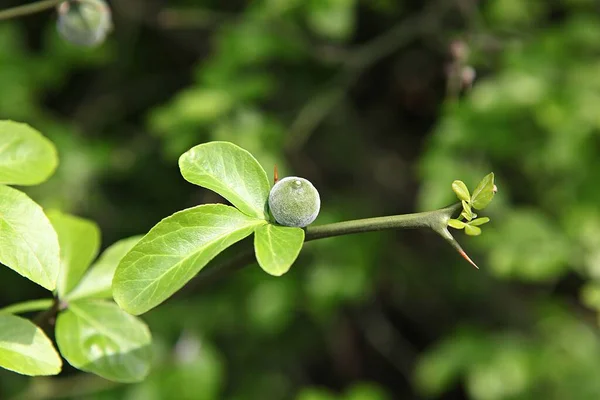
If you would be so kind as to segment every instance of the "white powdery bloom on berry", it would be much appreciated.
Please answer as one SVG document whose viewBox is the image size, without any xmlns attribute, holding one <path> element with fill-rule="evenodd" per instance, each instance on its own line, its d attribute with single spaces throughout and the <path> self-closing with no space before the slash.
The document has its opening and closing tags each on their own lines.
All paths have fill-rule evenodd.
<svg viewBox="0 0 600 400">
<path fill-rule="evenodd" d="M 320 197 L 318 192 L 311 182 L 303 178 L 291 176 L 281 179 L 274 185 L 270 192 L 268 201 L 271 214 L 280 225 L 294 227 L 305 227 L 312 223 L 318 215 L 320 208 Z"/>
<path fill-rule="evenodd" d="M 112 28 L 112 20 L 110 6 L 103 0 L 74 0 L 62 2 L 58 7 L 58 14 L 57 29 L 60 35 L 66 40 L 77 45 L 89 47 L 93 47 L 102 43 Z"/>
</svg>

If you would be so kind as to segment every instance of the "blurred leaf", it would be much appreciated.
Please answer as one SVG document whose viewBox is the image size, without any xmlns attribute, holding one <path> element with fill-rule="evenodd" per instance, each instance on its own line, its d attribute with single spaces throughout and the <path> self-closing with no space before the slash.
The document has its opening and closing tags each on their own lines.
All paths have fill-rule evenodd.
<svg viewBox="0 0 600 400">
<path fill-rule="evenodd" d="M 52 211 L 47 214 L 58 236 L 60 248 L 61 265 L 57 285 L 58 296 L 62 299 L 68 292 L 76 286 L 87 269 L 98 253 L 100 245 L 100 231 L 97 225 L 91 221 L 56 211 Z"/>
<path fill-rule="evenodd" d="M 485 354 L 488 349 L 484 339 L 484 333 L 477 332 L 469 330 L 464 330 L 444 339 L 430 348 L 420 357 L 415 372 L 415 384 L 419 392 L 427 396 L 438 396 L 456 384 L 459 378 L 467 369 L 471 364 L 477 361 L 480 356 Z"/>
<path fill-rule="evenodd" d="M 125 310 L 135 315 L 141 314 L 160 304 L 182 287 L 191 279 L 214 257 L 228 247 L 253 233 L 256 228 L 267 222 L 263 220 L 249 217 L 232 207 L 218 204 L 209 204 L 186 209 L 164 219 L 151 229 L 131 250 L 121 261 L 115 273 L 113 281 L 113 295 L 118 304 Z"/>
<path fill-rule="evenodd" d="M 360 383 L 352 386 L 351 388 L 347 390 L 343 400 L 387 400 L 392 399 L 383 389 L 377 385 L 369 383 Z"/>
<path fill-rule="evenodd" d="M 328 390 L 323 388 L 324 389 L 318 388 L 305 388 L 297 395 L 296 400 L 338 400 L 340 399 Z"/>
<path fill-rule="evenodd" d="M 581 290 L 580 296 L 582 301 L 586 306 L 594 309 L 600 311 L 600 283 L 587 283 Z"/>
<path fill-rule="evenodd" d="M 0 367 L 22 374 L 31 376 L 50 375 L 56 375 L 61 371 L 62 363 L 61 359 L 50 340 L 41 329 L 28 320 L 12 315 L 0 315 Z"/>
<path fill-rule="evenodd" d="M 527 345 L 512 337 L 499 337 L 488 354 L 482 355 L 482 359 L 469 367 L 467 375 L 467 389 L 472 399 L 479 400 L 497 400 L 515 398 L 526 393 L 528 386 L 532 382 L 530 354 Z"/>
<path fill-rule="evenodd" d="M 102 300 L 82 300 L 69 303 L 68 309 L 59 313 L 56 324 L 56 340 L 61 353 L 68 362 L 73 366 L 84 371 L 91 372 L 110 380 L 121 382 L 137 382 L 143 380 L 148 374 L 150 369 L 151 353 L 150 349 L 151 335 L 146 325 L 139 319 L 126 313 L 113 303 Z"/>
<path fill-rule="evenodd" d="M 448 221 L 448 225 L 456 229 L 463 229 L 466 225 L 464 222 L 456 219 L 451 219 Z"/>
<path fill-rule="evenodd" d="M 491 201 L 494 195 L 494 174 L 490 173 L 484 177 L 473 192 L 471 200 L 471 204 L 475 209 L 480 210 L 485 208 Z"/>
<path fill-rule="evenodd" d="M 287 272 L 298 256 L 303 245 L 304 241 L 304 230 L 300 228 L 292 227 L 277 226 L 272 224 L 266 224 L 256 229 L 255 234 L 254 246 L 257 259 L 260 266 L 265 272 L 275 276 L 280 276 Z"/>
<path fill-rule="evenodd" d="M 469 225 L 474 226 L 480 226 L 489 222 L 491 220 L 487 217 L 481 217 L 470 221 Z"/>
<path fill-rule="evenodd" d="M 142 236 L 135 236 L 129 238 L 123 239 L 110 246 L 102 253 L 100 257 L 90 268 L 78 284 L 67 296 L 67 300 L 71 300 L 85 298 L 112 298 L 112 282 L 115 271 L 122 258 L 138 243 Z"/>
<path fill-rule="evenodd" d="M 466 224 L 464 228 L 466 234 L 472 236 L 477 236 L 481 234 L 482 232 L 480 228 L 476 226 L 473 226 L 469 224 Z"/>
<path fill-rule="evenodd" d="M 15 189 L 0 184 L 0 262 L 48 290 L 54 290 L 60 269 L 59 246 L 57 236 L 50 222 L 40 206 L 23 193 Z"/>
<path fill-rule="evenodd" d="M 542 214 L 536 210 L 521 210 L 513 209 L 508 215 L 494 224 L 495 229 L 489 232 L 488 236 L 491 244 L 489 250 L 489 264 L 491 268 L 497 275 L 536 281 L 541 281 L 555 278 L 561 275 L 568 267 L 568 261 L 570 254 L 568 241 L 556 227 Z"/>
<path fill-rule="evenodd" d="M 37 185 L 47 180 L 54 172 L 58 164 L 58 157 L 54 145 L 40 133 L 26 124 L 5 120 L 0 122 L 0 184 L 31 185 Z"/>
<path fill-rule="evenodd" d="M 452 189 L 460 200 L 462 201 L 469 202 L 471 198 L 469 191 L 467 187 L 463 182 L 459 180 L 455 180 L 452 184 Z"/>
<path fill-rule="evenodd" d="M 355 25 L 355 0 L 312 0 L 307 2 L 307 15 L 308 23 L 314 32 L 329 39 L 341 40 L 348 39 L 354 31 Z"/>
<path fill-rule="evenodd" d="M 218 193 L 247 215 L 263 219 L 268 219 L 266 208 L 270 185 L 265 171 L 250 153 L 231 143 L 225 142 L 211 142 L 194 147 L 180 157 L 179 164 L 183 177 L 190 182 L 200 186 L 205 187 Z"/>
</svg>

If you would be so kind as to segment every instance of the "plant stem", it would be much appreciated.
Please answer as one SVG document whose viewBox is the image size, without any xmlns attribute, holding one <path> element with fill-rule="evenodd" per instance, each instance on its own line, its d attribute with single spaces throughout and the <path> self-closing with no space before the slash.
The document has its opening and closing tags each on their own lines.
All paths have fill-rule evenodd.
<svg viewBox="0 0 600 400">
<path fill-rule="evenodd" d="M 54 7 L 66 0 L 44 0 L 33 3 L 15 7 L 0 11 L 0 20 L 5 20 L 41 12 Z"/>
<path fill-rule="evenodd" d="M 305 228 L 306 234 L 306 241 L 356 233 L 385 230 L 388 229 L 407 229 L 428 227 L 437 230 L 440 225 L 444 226 L 458 208 L 459 204 L 442 209 L 433 211 L 381 217 L 362 219 L 309 227 Z"/>
<path fill-rule="evenodd" d="M 27 301 L 19 303 L 14 304 L 0 309 L 0 314 L 18 314 L 37 311 L 45 311 L 53 306 L 54 300 L 50 298 L 48 299 L 42 299 Z"/>
<path fill-rule="evenodd" d="M 309 241 L 350 234 L 395 229 L 430 228 L 440 235 L 454 247 L 462 257 L 477 268 L 473 262 L 466 254 L 447 229 L 447 222 L 462 206 L 461 202 L 439 210 L 424 212 L 354 220 L 315 226 L 305 227 L 305 241 Z M 209 268 L 200 273 L 199 278 L 192 281 L 185 288 L 182 294 L 193 292 L 201 288 L 209 287 L 217 280 L 254 262 L 255 258 L 252 240 L 245 240 L 240 249 L 236 254 L 216 263 L 214 267 Z"/>
</svg>

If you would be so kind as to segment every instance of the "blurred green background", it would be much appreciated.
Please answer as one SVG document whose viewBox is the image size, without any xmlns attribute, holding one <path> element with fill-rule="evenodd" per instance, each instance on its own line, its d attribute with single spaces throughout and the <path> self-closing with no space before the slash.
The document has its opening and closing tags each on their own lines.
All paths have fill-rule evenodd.
<svg viewBox="0 0 600 400">
<path fill-rule="evenodd" d="M 482 269 L 476 272 L 434 233 L 415 231 L 373 233 L 309 242 L 291 271 L 281 278 L 268 277 L 256 265 L 204 287 L 190 286 L 144 317 L 154 334 L 155 364 L 148 380 L 136 385 L 119 385 L 66 368 L 59 378 L 26 378 L 0 369 L 0 399 L 120 399 L 343 400 L 428 399 L 515 400 L 519 399 L 600 400 L 600 340 L 597 313 L 600 302 L 600 7 L 596 0 L 128 0 L 111 2 L 116 29 L 102 47 L 84 50 L 63 41 L 56 32 L 54 11 L 0 23 L 0 118 L 27 122 L 52 139 L 60 150 L 61 166 L 51 181 L 27 191 L 39 203 L 95 220 L 102 227 L 104 247 L 124 237 L 147 232 L 156 222 L 177 210 L 202 203 L 222 201 L 216 195 L 187 183 L 179 174 L 176 158 L 191 146 L 211 140 L 229 140 L 251 151 L 269 172 L 276 163 L 281 174 L 307 177 L 320 191 L 323 205 L 319 223 L 437 208 L 456 201 L 449 184 L 459 178 L 472 187 L 488 172 L 495 172 L 499 193 L 485 214 L 492 218 L 481 237 L 456 236 Z M 43 296 L 43 290 L 5 267 L 0 270 L 0 306 Z M 3 9 L 24 2 L 3 0 Z"/>
</svg>

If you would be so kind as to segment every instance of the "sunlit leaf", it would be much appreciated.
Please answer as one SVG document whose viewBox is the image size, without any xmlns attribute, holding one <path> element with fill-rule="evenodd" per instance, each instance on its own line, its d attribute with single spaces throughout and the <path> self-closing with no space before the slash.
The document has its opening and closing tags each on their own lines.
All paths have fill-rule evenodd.
<svg viewBox="0 0 600 400">
<path fill-rule="evenodd" d="M 460 200 L 463 201 L 470 201 L 470 194 L 468 189 L 464 182 L 463 182 L 459 180 L 455 180 L 452 184 L 452 189 Z"/>
<path fill-rule="evenodd" d="M 31 376 L 50 375 L 56 375 L 61 371 L 62 365 L 61 359 L 50 340 L 41 329 L 28 320 L 12 315 L 0 315 L 0 367 L 22 374 Z"/>
<path fill-rule="evenodd" d="M 471 224 L 466 224 L 464 228 L 466 234 L 472 236 L 476 236 L 480 235 L 482 231 L 481 230 L 479 227 L 470 225 Z"/>
<path fill-rule="evenodd" d="M 490 173 L 484 177 L 473 192 L 471 199 L 471 204 L 475 209 L 480 210 L 485 208 L 491 201 L 495 193 L 494 188 L 494 174 Z"/>
<path fill-rule="evenodd" d="M 464 228 L 466 224 L 462 221 L 455 219 L 450 219 L 448 222 L 448 226 L 450 226 L 456 229 L 462 229 Z"/>
<path fill-rule="evenodd" d="M 196 146 L 182 155 L 179 160 L 179 167 L 184 178 L 190 182 L 217 192 L 244 213 L 250 216 L 263 219 L 268 219 L 267 202 L 270 189 L 270 184 L 265 171 L 254 157 L 247 151 L 229 142 L 212 142 Z"/>
<path fill-rule="evenodd" d="M 142 236 L 136 236 L 121 240 L 108 247 L 101 255 L 99 259 L 93 264 L 77 286 L 66 296 L 68 300 L 84 298 L 112 298 L 112 282 L 115 271 L 120 261 L 140 240 Z"/>
<path fill-rule="evenodd" d="M 474 226 L 480 226 L 489 222 L 491 220 L 487 217 L 483 217 L 472 220 L 469 224 L 469 225 Z"/>
<path fill-rule="evenodd" d="M 143 380 L 148 374 L 150 369 L 151 353 L 150 348 L 151 336 L 147 327 L 140 319 L 128 314 L 122 310 L 114 303 L 102 300 L 82 300 L 69 303 L 68 309 L 59 313 L 56 324 L 56 340 L 61 353 L 70 364 L 81 370 L 94 373 L 106 379 L 122 382 L 135 382 Z"/>
<path fill-rule="evenodd" d="M 57 284 L 57 291 L 60 298 L 62 298 L 78 283 L 88 267 L 95 258 L 99 250 L 100 244 L 100 231 L 97 225 L 91 221 L 56 211 L 52 211 L 47 214 L 58 236 L 60 248 L 61 267 Z"/>
<path fill-rule="evenodd" d="M 0 262 L 36 283 L 49 290 L 55 289 L 59 271 L 59 245 L 56 233 L 47 217 L 40 206 L 23 193 L 7 186 L 0 185 Z"/>
<path fill-rule="evenodd" d="M 5 120 L 0 122 L 0 184 L 35 185 L 44 182 L 53 174 L 58 164 L 58 159 L 56 149 L 50 141 L 37 131 L 26 124 Z"/>
<path fill-rule="evenodd" d="M 142 238 L 122 260 L 117 268 L 113 281 L 113 295 L 118 304 L 125 310 L 136 315 L 141 314 L 160 304 L 178 290 L 197 274 L 212 258 L 234 243 L 250 235 L 257 227 L 267 222 L 263 220 L 250 217 L 232 207 L 219 204 L 210 204 L 195 207 L 178 212 L 160 222 Z"/>
<path fill-rule="evenodd" d="M 258 228 L 255 233 L 254 246 L 257 259 L 260 266 L 265 272 L 275 276 L 280 276 L 287 272 L 297 257 L 302 247 L 304 240 L 304 230 L 296 227 L 290 227 L 278 226 L 271 224 L 267 224 Z"/>
</svg>

